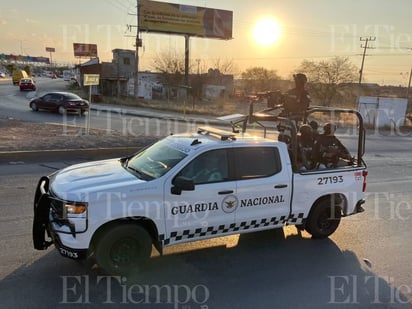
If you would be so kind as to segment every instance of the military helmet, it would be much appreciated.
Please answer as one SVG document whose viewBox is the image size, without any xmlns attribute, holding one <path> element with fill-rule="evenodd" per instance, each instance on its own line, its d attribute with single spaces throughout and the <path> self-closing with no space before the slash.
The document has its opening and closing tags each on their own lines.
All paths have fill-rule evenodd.
<svg viewBox="0 0 412 309">
<path fill-rule="evenodd" d="M 332 123 L 327 123 L 323 126 L 324 134 L 327 135 L 334 134 L 334 133 L 336 130 L 336 125 Z"/>
<path fill-rule="evenodd" d="M 301 82 L 305 83 L 307 82 L 307 78 L 305 74 L 301 73 L 298 73 L 293 75 L 295 82 Z"/>
<path fill-rule="evenodd" d="M 308 135 L 312 134 L 312 127 L 309 125 L 305 124 L 300 127 L 299 131 L 301 134 L 302 135 Z"/>
</svg>

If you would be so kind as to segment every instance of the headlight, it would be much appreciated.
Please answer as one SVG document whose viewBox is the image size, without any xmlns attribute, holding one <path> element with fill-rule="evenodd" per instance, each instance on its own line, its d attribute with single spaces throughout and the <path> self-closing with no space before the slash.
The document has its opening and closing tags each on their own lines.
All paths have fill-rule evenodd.
<svg viewBox="0 0 412 309">
<path fill-rule="evenodd" d="M 64 205 L 66 213 L 66 214 L 70 215 L 71 214 L 80 214 L 84 213 L 87 209 L 87 203 L 82 202 L 80 203 L 67 203 L 67 201 Z"/>
</svg>

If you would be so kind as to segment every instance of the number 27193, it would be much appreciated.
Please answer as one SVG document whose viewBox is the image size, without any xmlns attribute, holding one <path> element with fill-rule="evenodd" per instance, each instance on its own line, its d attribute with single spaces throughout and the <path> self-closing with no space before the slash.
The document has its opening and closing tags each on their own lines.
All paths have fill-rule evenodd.
<svg viewBox="0 0 412 309">
<path fill-rule="evenodd" d="M 327 177 L 321 177 L 317 178 L 318 184 L 319 185 L 334 184 L 339 183 L 343 183 L 344 181 L 343 176 L 331 176 Z"/>
</svg>

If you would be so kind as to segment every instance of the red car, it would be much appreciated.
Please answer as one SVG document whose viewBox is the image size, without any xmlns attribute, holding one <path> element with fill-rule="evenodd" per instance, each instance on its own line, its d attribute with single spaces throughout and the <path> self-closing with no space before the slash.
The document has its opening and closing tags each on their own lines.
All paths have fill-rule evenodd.
<svg viewBox="0 0 412 309">
<path fill-rule="evenodd" d="M 22 78 L 19 82 L 20 91 L 26 90 L 30 90 L 35 91 L 36 89 L 35 81 L 33 79 L 29 78 Z"/>
<path fill-rule="evenodd" d="M 77 95 L 72 93 L 66 92 L 49 92 L 40 97 L 32 99 L 29 104 L 30 108 L 34 111 L 37 111 L 41 109 L 59 112 L 60 114 L 64 114 L 67 112 L 77 112 L 81 115 L 85 112 L 89 110 L 89 102 L 83 99 Z"/>
</svg>

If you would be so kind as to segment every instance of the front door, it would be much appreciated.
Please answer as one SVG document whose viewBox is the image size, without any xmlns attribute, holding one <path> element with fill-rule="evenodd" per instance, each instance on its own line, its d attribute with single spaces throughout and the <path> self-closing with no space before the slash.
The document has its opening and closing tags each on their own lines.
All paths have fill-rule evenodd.
<svg viewBox="0 0 412 309">
<path fill-rule="evenodd" d="M 226 149 L 219 149 L 205 152 L 196 157 L 179 172 L 168 179 L 165 185 L 165 196 L 164 200 L 165 210 L 166 233 L 163 240 L 165 245 L 201 238 L 208 238 L 220 234 L 224 234 L 233 231 L 235 216 L 235 201 L 236 181 L 229 179 L 228 153 Z M 180 195 L 172 194 L 173 181 L 180 175 L 194 180 L 195 186 L 194 191 L 182 191 Z"/>
</svg>

